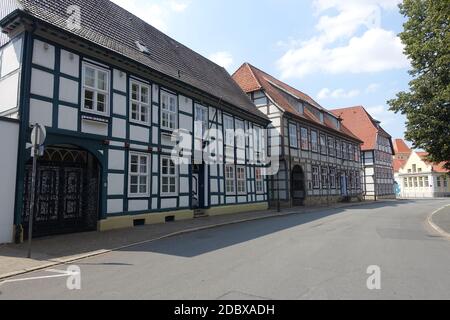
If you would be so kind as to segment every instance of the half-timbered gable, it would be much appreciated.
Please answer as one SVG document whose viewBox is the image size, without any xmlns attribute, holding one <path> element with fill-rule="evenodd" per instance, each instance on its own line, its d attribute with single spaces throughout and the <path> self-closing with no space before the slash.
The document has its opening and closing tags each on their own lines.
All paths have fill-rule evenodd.
<svg viewBox="0 0 450 320">
<path fill-rule="evenodd" d="M 360 140 L 349 131 L 336 116 L 321 106 L 310 97 L 302 92 L 282 82 L 268 74 L 248 64 L 244 64 L 233 76 L 236 81 L 252 100 L 261 112 L 267 115 L 280 135 L 280 141 L 276 144 L 279 148 L 280 162 L 280 172 L 269 181 L 270 191 L 270 199 L 273 204 L 290 205 L 332 203 L 348 197 L 358 199 L 362 194 L 361 183 Z"/>
<path fill-rule="evenodd" d="M 393 162 L 394 149 L 391 136 L 381 127 L 381 123 L 373 118 L 364 107 L 360 106 L 353 107 L 333 110 L 332 112 L 343 119 L 343 123 L 357 136 L 364 142 L 362 146 L 362 159 L 364 167 L 364 172 L 363 181 L 366 200 L 369 199 L 395 198 Z"/>
</svg>

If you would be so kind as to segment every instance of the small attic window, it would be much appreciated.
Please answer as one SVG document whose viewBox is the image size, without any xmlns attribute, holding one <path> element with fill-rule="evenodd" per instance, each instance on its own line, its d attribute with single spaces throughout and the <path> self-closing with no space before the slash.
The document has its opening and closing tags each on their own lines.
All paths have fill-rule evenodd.
<svg viewBox="0 0 450 320">
<path fill-rule="evenodd" d="M 150 50 L 141 42 L 140 41 L 136 41 L 136 45 L 138 49 L 139 50 L 143 53 L 146 54 L 150 54 Z"/>
</svg>

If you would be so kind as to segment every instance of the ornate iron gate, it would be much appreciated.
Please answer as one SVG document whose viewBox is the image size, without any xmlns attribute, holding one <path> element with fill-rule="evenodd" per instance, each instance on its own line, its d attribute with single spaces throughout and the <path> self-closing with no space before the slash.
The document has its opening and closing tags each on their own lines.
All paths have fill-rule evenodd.
<svg viewBox="0 0 450 320">
<path fill-rule="evenodd" d="M 99 178 L 100 170 L 96 159 L 85 150 L 51 147 L 46 149 L 44 157 L 39 160 L 37 176 L 35 212 L 33 226 L 33 237 L 93 230 L 97 228 L 99 199 Z M 31 164 L 26 167 L 26 174 L 24 184 L 24 207 L 22 221 L 24 228 L 28 229 L 29 216 L 31 181 Z"/>
</svg>

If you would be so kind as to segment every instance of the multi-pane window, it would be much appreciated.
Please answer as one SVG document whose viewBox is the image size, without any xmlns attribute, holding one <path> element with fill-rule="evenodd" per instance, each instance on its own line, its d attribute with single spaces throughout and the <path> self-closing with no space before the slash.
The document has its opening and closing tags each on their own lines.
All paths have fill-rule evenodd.
<svg viewBox="0 0 450 320">
<path fill-rule="evenodd" d="M 178 101 L 177 96 L 173 94 L 169 93 L 165 91 L 161 91 L 161 128 L 167 130 L 172 131 L 178 128 L 177 121 L 177 114 L 178 106 L 177 108 Z"/>
<path fill-rule="evenodd" d="M 245 148 L 245 128 L 244 121 L 240 120 L 236 120 L 235 122 L 235 126 L 236 132 L 235 131 L 236 139 L 236 144 L 237 148 Z"/>
<path fill-rule="evenodd" d="M 348 145 L 348 158 L 351 162 L 352 161 L 354 160 L 353 145 L 349 144 Z"/>
<path fill-rule="evenodd" d="M 337 188 L 336 187 L 336 168 L 330 168 L 330 187 L 333 189 Z"/>
<path fill-rule="evenodd" d="M 408 179 L 406 178 L 403 179 L 404 185 L 405 186 L 403 187 L 408 188 Z"/>
<path fill-rule="evenodd" d="M 336 140 L 336 154 L 337 158 L 342 158 L 342 154 L 341 143 L 339 140 Z"/>
<path fill-rule="evenodd" d="M 320 150 L 321 154 L 326 155 L 327 155 L 327 149 L 326 136 L 324 135 L 320 135 Z"/>
<path fill-rule="evenodd" d="M 149 165 L 150 159 L 149 155 L 138 153 L 130 153 L 129 166 L 129 195 L 133 197 L 145 196 L 149 196 Z"/>
<path fill-rule="evenodd" d="M 208 109 L 205 107 L 201 105 L 196 104 L 195 107 L 195 138 L 201 139 L 205 138 L 204 136 L 208 128 Z"/>
<path fill-rule="evenodd" d="M 430 186 L 429 183 L 429 178 L 427 177 L 424 178 L 424 183 L 425 187 L 429 187 Z"/>
<path fill-rule="evenodd" d="M 318 135 L 316 131 L 311 131 L 311 150 L 314 152 L 318 152 Z"/>
<path fill-rule="evenodd" d="M 334 157 L 335 155 L 336 157 L 335 140 L 335 139 L 330 137 L 328 139 L 328 151 L 329 155 Z"/>
<path fill-rule="evenodd" d="M 130 113 L 131 120 L 137 122 L 145 124 L 150 124 L 150 86 L 133 80 L 131 83 Z"/>
<path fill-rule="evenodd" d="M 447 177 L 444 176 L 443 179 L 443 185 L 446 189 L 448 186 L 448 182 Z"/>
<path fill-rule="evenodd" d="M 246 192 L 246 180 L 245 167 L 241 166 L 237 166 L 236 169 L 236 170 L 237 190 L 238 194 L 245 194 Z"/>
<path fill-rule="evenodd" d="M 301 129 L 301 149 L 304 150 L 309 150 L 309 144 L 308 133 L 308 129 L 303 127 Z"/>
<path fill-rule="evenodd" d="M 83 105 L 82 107 L 83 111 L 89 112 L 101 115 L 109 115 L 109 71 L 90 64 L 84 63 L 83 66 Z"/>
<path fill-rule="evenodd" d="M 321 169 L 321 175 L 322 179 L 321 180 L 323 189 L 327 189 L 328 187 L 328 177 L 329 179 L 328 172 L 328 167 L 322 166 Z"/>
<path fill-rule="evenodd" d="M 424 184 L 423 177 L 419 177 L 419 185 L 422 189 L 424 186 Z"/>
<path fill-rule="evenodd" d="M 315 189 L 319 189 L 320 187 L 320 182 L 319 167 L 313 166 L 312 168 L 313 184 L 313 188 Z"/>
<path fill-rule="evenodd" d="M 235 142 L 234 137 L 235 137 L 234 128 L 234 121 L 232 117 L 228 116 L 223 116 L 224 125 L 225 135 L 225 144 L 228 146 L 234 146 Z"/>
<path fill-rule="evenodd" d="M 226 165 L 225 168 L 225 173 L 226 189 L 226 193 L 229 194 L 234 194 L 235 192 L 235 169 L 234 165 Z"/>
<path fill-rule="evenodd" d="M 440 177 L 437 177 L 437 187 L 441 187 L 442 186 Z"/>
<path fill-rule="evenodd" d="M 298 146 L 297 129 L 297 128 L 296 124 L 289 124 L 289 133 L 290 147 L 297 148 Z"/>
<path fill-rule="evenodd" d="M 256 192 L 259 193 L 263 193 L 264 191 L 264 184 L 263 173 L 263 169 L 261 168 L 256 168 L 255 176 L 256 184 Z"/>
<path fill-rule="evenodd" d="M 177 167 L 174 161 L 169 157 L 161 157 L 161 191 L 162 195 L 175 195 L 177 192 Z"/>
</svg>

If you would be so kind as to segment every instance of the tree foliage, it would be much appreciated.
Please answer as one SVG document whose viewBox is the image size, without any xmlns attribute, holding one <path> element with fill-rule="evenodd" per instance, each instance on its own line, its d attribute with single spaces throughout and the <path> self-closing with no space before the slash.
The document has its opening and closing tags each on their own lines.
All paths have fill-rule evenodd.
<svg viewBox="0 0 450 320">
<path fill-rule="evenodd" d="M 450 31 L 449 23 L 450 19 L 450 0 L 404 0 L 400 7 L 400 11 L 407 19 L 400 37 L 405 46 L 405 53 L 409 57 L 412 68 L 409 72 L 414 79 L 409 83 L 410 88 L 409 92 L 400 92 L 395 99 L 388 101 L 392 111 L 399 112 L 407 116 L 407 130 L 405 135 L 406 139 L 413 142 L 415 148 L 423 149 L 430 154 L 429 160 L 435 162 L 445 162 L 448 169 L 450 169 Z"/>
</svg>

